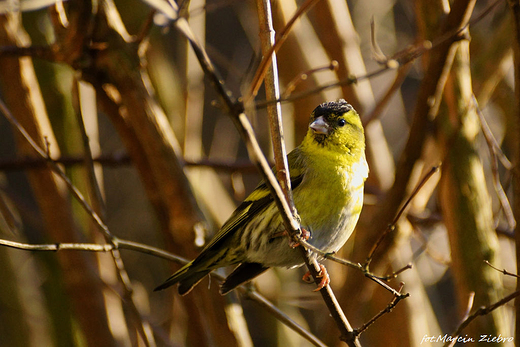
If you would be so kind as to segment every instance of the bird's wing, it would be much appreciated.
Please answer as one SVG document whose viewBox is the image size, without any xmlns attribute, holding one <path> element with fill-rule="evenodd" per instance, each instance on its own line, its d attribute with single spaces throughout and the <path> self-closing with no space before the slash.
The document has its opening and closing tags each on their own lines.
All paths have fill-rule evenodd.
<svg viewBox="0 0 520 347">
<path fill-rule="evenodd" d="M 272 203 L 273 199 L 266 184 L 263 181 L 237 208 L 217 234 L 201 252 L 198 257 L 191 262 L 185 265 L 158 287 L 154 290 L 161 290 L 179 282 L 179 293 L 182 295 L 186 294 L 205 276 L 216 267 L 232 264 L 221 264 L 218 262 L 225 258 L 226 253 L 229 249 L 225 243 L 229 241 L 235 233 L 247 223 L 255 216 Z M 303 179 L 304 175 L 303 165 L 299 165 L 299 160 L 295 160 L 295 155 L 293 150 L 288 156 L 291 175 L 291 186 L 293 190 L 299 186 Z M 265 270 L 261 266 L 255 270 L 256 275 Z M 232 281 L 227 285 L 233 287 L 239 284 Z M 240 278 L 239 282 L 243 282 L 244 278 Z"/>
<path fill-rule="evenodd" d="M 269 189 L 265 182 L 262 181 L 248 197 L 241 203 L 222 227 L 215 237 L 211 241 L 203 250 L 199 256 L 200 257 L 207 258 L 202 255 L 208 253 L 213 253 L 212 250 L 220 249 L 220 246 L 225 242 L 250 220 L 274 201 Z M 293 167 L 294 161 L 292 154 L 294 151 L 288 156 L 290 169 L 291 188 L 294 190 L 300 185 L 304 177 L 304 170 L 297 165 Z"/>
</svg>

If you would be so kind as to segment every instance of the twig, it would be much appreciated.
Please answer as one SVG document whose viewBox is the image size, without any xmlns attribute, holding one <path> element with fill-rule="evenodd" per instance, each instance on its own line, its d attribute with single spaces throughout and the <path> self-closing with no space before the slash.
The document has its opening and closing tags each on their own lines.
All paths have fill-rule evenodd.
<svg viewBox="0 0 520 347">
<path fill-rule="evenodd" d="M 378 43 L 376 39 L 376 33 L 374 17 L 372 16 L 370 21 L 371 31 L 371 36 L 370 34 L 371 41 L 371 45 L 372 55 L 375 61 L 380 64 L 385 65 L 389 63 L 389 61 L 388 57 L 384 54 Z M 393 64 L 394 64 L 398 63 L 394 61 Z"/>
<path fill-rule="evenodd" d="M 519 278 L 520 278 L 520 275 L 513 273 L 509 272 L 505 269 L 500 269 L 491 264 L 488 260 L 484 260 L 485 263 L 489 266 L 495 270 L 500 272 L 504 274 L 505 275 L 514 277 Z"/>
<path fill-rule="evenodd" d="M 50 157 L 47 152 L 40 147 L 32 138 L 29 134 L 11 113 L 2 100 L 0 98 L 0 110 L 9 122 L 23 137 L 35 151 L 36 153 L 46 161 L 52 171 L 56 173 L 65 183 L 67 187 L 80 204 L 86 211 L 89 216 L 99 228 L 104 235 L 115 244 L 117 243 L 117 239 L 112 235 L 108 228 L 103 222 L 99 216 L 91 207 L 78 189 L 74 186 L 70 180 L 56 163 Z"/>
<path fill-rule="evenodd" d="M 513 129 L 511 130 L 513 142 L 511 146 L 514 154 L 513 159 L 514 166 L 513 167 L 512 183 L 514 200 L 513 201 L 513 211 L 516 219 L 520 221 L 520 131 L 520 88 L 517 87 L 520 86 L 520 0 L 509 0 L 508 2 L 512 16 L 513 30 L 513 39 L 511 45 L 513 49 L 513 58 L 514 80 L 515 87 L 514 92 L 514 105 L 512 117 Z M 520 245 L 520 226 L 518 222 L 514 231 L 516 246 Z M 516 319 L 514 330 L 517 338 L 520 336 L 520 319 Z M 516 251 L 516 261 L 517 269 L 520 269 L 520 252 Z M 520 317 L 520 305 L 517 304 L 514 310 L 516 317 Z M 520 281 L 517 281 L 516 289 L 520 289 Z"/>
<path fill-rule="evenodd" d="M 322 250 L 312 245 L 302 238 L 298 237 L 296 241 L 316 254 L 322 257 L 330 260 L 340 264 L 348 266 L 363 272 L 365 276 L 369 278 L 396 296 L 397 291 L 382 281 L 389 281 L 389 280 L 397 277 L 401 273 L 407 270 L 412 268 L 412 264 L 408 264 L 394 272 L 388 275 L 382 276 L 378 276 L 374 274 L 369 271 L 366 265 L 361 264 L 357 263 L 341 258 L 335 256 L 334 254 L 325 252 Z"/>
<path fill-rule="evenodd" d="M 475 292 L 470 292 L 468 298 L 467 308 L 466 309 L 460 324 L 462 324 L 469 316 L 473 307 L 475 295 Z M 453 338 L 449 345 L 449 347 L 453 347 L 457 341 L 457 337 L 461 334 L 459 332 L 459 335 L 455 336 L 450 336 Z"/>
<path fill-rule="evenodd" d="M 498 158 L 507 169 L 510 170 L 512 166 L 511 162 L 507 158 L 502 151 L 491 131 L 474 95 L 472 95 L 473 103 L 480 121 L 482 132 L 489 150 L 492 175 L 493 177 L 493 184 L 499 200 L 501 207 L 510 229 L 511 230 L 515 229 L 516 223 L 512 209 L 506 194 L 501 184 L 498 169 Z"/>
<path fill-rule="evenodd" d="M 207 159 L 194 160 L 184 160 L 183 164 L 187 166 L 207 167 L 217 170 L 228 171 L 253 172 L 258 172 L 254 164 L 247 160 L 230 161 Z M 47 166 L 47 160 L 43 158 L 24 157 L 10 160 L 0 160 L 0 170 L 5 172 L 9 171 L 38 169 Z M 102 154 L 92 158 L 92 162 L 106 166 L 127 166 L 132 163 L 131 158 L 127 153 Z M 55 163 L 67 166 L 84 165 L 85 161 L 85 156 L 71 156 L 63 155 L 57 158 L 51 158 Z"/>
<path fill-rule="evenodd" d="M 384 309 L 374 316 L 374 317 L 364 324 L 359 328 L 355 330 L 355 334 L 358 336 L 368 329 L 368 327 L 374 323 L 380 318 L 384 315 L 391 312 L 401 300 L 406 298 L 410 295 L 408 294 L 401 294 L 401 291 L 404 286 L 404 283 L 401 283 L 399 288 L 398 290 L 394 295 L 394 297 L 392 301 L 387 305 L 385 309 Z"/>
<path fill-rule="evenodd" d="M 26 157 L 9 160 L 0 160 L 0 171 L 10 171 L 32 169 L 39 169 L 47 166 L 47 159 L 39 157 Z M 129 165 L 131 162 L 130 158 L 126 153 L 121 155 L 115 154 L 106 155 L 106 154 L 92 158 L 92 162 L 101 164 L 104 166 L 120 166 Z M 83 156 L 69 156 L 63 155 L 58 158 L 51 158 L 56 163 L 67 166 L 84 165 L 86 158 Z"/>
<path fill-rule="evenodd" d="M 246 104 L 253 98 L 255 97 L 261 85 L 268 68 L 270 65 L 273 54 L 277 52 L 284 42 L 293 26 L 298 18 L 299 18 L 306 12 L 316 4 L 320 0 L 306 0 L 298 9 L 293 16 L 279 33 L 275 43 L 270 49 L 263 57 L 259 67 L 258 68 L 251 84 L 249 92 L 245 95 L 244 99 Z"/>
<path fill-rule="evenodd" d="M 256 108 L 259 109 L 267 107 L 267 105 L 277 102 L 288 102 L 304 98 L 321 92 L 325 90 L 341 86 L 354 84 L 360 81 L 372 78 L 377 76 L 387 71 L 388 71 L 389 67 L 382 67 L 366 74 L 358 77 L 352 75 L 346 78 L 336 82 L 321 86 L 299 93 L 291 95 L 285 98 L 280 98 L 276 100 L 266 101 L 258 101 L 256 104 Z"/>
<path fill-rule="evenodd" d="M 276 307 L 269 301 L 265 297 L 261 295 L 257 292 L 253 290 L 249 290 L 244 286 L 240 286 L 239 289 L 247 298 L 254 301 L 269 312 L 276 318 L 297 333 L 316 346 L 325 347 L 327 346 L 324 343 L 306 329 L 298 324 L 283 312 Z"/>
<path fill-rule="evenodd" d="M 372 110 L 362 118 L 364 128 L 371 122 L 380 116 L 382 112 L 389 103 L 394 95 L 401 86 L 402 85 L 412 66 L 411 61 L 402 65 L 400 65 L 397 71 L 397 74 L 391 86 L 387 90 L 385 94 Z"/>
<path fill-rule="evenodd" d="M 276 172 L 277 178 L 293 216 L 295 216 L 296 212 L 293 199 L 286 150 L 284 140 L 281 113 L 281 107 L 280 102 L 267 107 L 268 116 L 274 155 Z M 274 100 L 278 99 L 280 95 L 278 79 L 278 75 L 276 53 L 270 51 L 275 44 L 274 36 L 275 32 L 273 27 L 270 0 L 256 0 L 260 26 L 259 33 L 262 46 L 262 52 L 264 55 L 271 54 L 270 63 L 266 71 L 264 86 L 265 86 L 266 94 L 268 100 Z"/>
<path fill-rule="evenodd" d="M 294 204 L 290 182 L 290 176 L 283 135 L 280 102 L 268 107 L 269 121 L 274 153 L 276 171 L 280 185 L 286 201 L 290 209 L 291 216 L 292 220 L 297 218 L 297 212 Z M 274 48 L 276 43 L 271 35 L 274 31 L 272 26 L 272 22 L 270 6 L 270 0 L 257 0 L 257 6 L 259 14 L 260 26 L 260 35 L 262 42 L 262 50 L 264 55 L 269 54 L 270 59 L 265 61 L 271 62 L 266 70 L 265 81 L 266 94 L 268 99 L 275 99 L 279 98 L 279 94 L 276 61 L 276 57 Z M 330 286 L 328 284 L 320 290 L 320 292 L 327 306 L 341 333 L 341 339 L 346 342 L 349 346 L 360 346 L 359 342 L 354 334 L 351 326 L 338 303 Z M 318 286 L 320 281 L 319 275 L 322 270 L 310 251 L 301 246 L 299 248 L 302 254 L 303 260 Z M 291 230 L 287 228 L 288 232 L 290 238 L 300 238 L 301 234 L 301 230 Z M 314 0 L 311 0 L 306 2 L 312 5 Z M 245 100 L 252 100 L 246 96 Z M 286 227 L 291 226 L 286 223 Z"/>
<path fill-rule="evenodd" d="M 282 98 L 286 98 L 289 97 L 294 90 L 298 84 L 307 79 L 309 75 L 325 70 L 330 70 L 334 71 L 338 69 L 339 63 L 335 60 L 333 60 L 329 65 L 312 69 L 308 71 L 301 73 L 288 83 L 285 91 L 282 96 Z"/>
<path fill-rule="evenodd" d="M 502 306 L 520 295 L 520 290 L 518 290 L 498 301 L 488 306 L 482 307 L 478 309 L 472 314 L 467 317 L 457 328 L 454 333 L 451 334 L 451 341 L 445 343 L 443 347 L 448 347 L 453 345 L 461 334 L 464 329 L 475 319 L 480 316 L 483 316 L 488 314 L 497 308 Z"/>
<path fill-rule="evenodd" d="M 243 104 L 236 101 L 231 92 L 220 77 L 204 48 L 200 45 L 188 24 L 184 18 L 180 18 L 174 22 L 175 27 L 188 39 L 200 64 L 202 69 L 213 85 L 223 102 L 223 106 L 234 122 L 236 127 L 244 139 L 251 161 L 255 163 L 263 177 L 279 210 L 286 229 L 292 236 L 300 232 L 300 227 L 298 221 L 293 217 L 291 209 L 284 197 L 284 194 L 269 166 L 266 159 L 261 150 L 250 123 L 245 114 Z M 329 286 L 326 287 L 320 291 L 330 312 L 341 331 L 341 338 L 351 346 L 359 346 L 359 343 L 353 333 L 349 323 L 344 314 L 341 310 Z M 314 266 L 310 266 L 309 269 L 316 280 L 319 269 L 317 263 L 313 260 Z M 304 258 L 309 259 L 310 253 Z"/>
<path fill-rule="evenodd" d="M 424 185 L 440 168 L 440 163 L 439 165 L 432 167 L 429 172 L 425 175 L 414 189 L 408 198 L 402 206 L 394 218 L 392 222 L 385 231 L 379 238 L 373 246 L 367 258 L 365 266 L 368 268 L 373 258 L 374 254 L 386 236 L 395 229 L 395 227 L 398 221 L 411 201 L 417 194 Z"/>
</svg>

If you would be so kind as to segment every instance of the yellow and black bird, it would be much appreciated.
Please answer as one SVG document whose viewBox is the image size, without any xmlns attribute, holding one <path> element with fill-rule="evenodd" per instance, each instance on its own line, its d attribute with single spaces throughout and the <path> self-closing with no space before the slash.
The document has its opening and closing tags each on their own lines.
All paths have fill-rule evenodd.
<svg viewBox="0 0 520 347">
<path fill-rule="evenodd" d="M 364 182 L 368 175 L 368 167 L 365 157 L 365 136 L 360 117 L 353 107 L 341 98 L 337 101 L 324 103 L 315 108 L 311 115 L 308 132 L 300 145 L 288 154 L 288 161 L 294 202 L 301 220 L 301 226 L 310 233 L 309 243 L 326 252 L 334 252 L 341 248 L 353 232 L 363 205 Z M 265 183 L 261 183 L 238 207 L 216 235 L 202 251 L 199 256 L 176 272 L 155 290 L 161 290 L 178 283 L 178 292 L 182 295 L 186 294 L 210 272 L 217 268 L 239 264 L 222 284 L 220 290 L 221 294 L 226 294 L 241 284 L 252 279 L 271 267 L 294 267 L 304 264 L 299 250 L 290 247 L 279 211 Z"/>
</svg>

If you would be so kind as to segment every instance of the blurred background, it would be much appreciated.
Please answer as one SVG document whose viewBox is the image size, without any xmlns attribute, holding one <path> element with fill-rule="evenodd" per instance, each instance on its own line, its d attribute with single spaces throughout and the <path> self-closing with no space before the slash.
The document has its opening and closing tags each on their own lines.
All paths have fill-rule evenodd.
<svg viewBox="0 0 520 347">
<path fill-rule="evenodd" d="M 387 284 L 411 295 L 365 330 L 359 339 L 363 346 L 442 346 L 424 337 L 452 336 L 467 312 L 493 303 L 515 291 L 515 279 L 499 272 L 503 269 L 516 274 L 514 222 L 512 211 L 511 164 L 515 143 L 516 105 L 513 68 L 514 20 L 507 1 L 281 0 L 271 2 L 274 28 L 278 34 L 302 6 L 315 3 L 295 24 L 277 54 L 285 141 L 288 151 L 299 144 L 306 132 L 311 111 L 322 102 L 344 98 L 356 108 L 365 123 L 370 174 L 366 184 L 365 205 L 356 231 L 337 256 L 362 264 L 412 191 L 434 166 L 442 165 L 421 188 L 373 256 L 370 271 L 382 276 L 412 265 Z M 161 0 L 39 1 L 0 1 L 0 97 L 12 115 L 42 149 L 54 159 L 109 228 L 105 236 L 59 178 L 4 116 L 0 117 L 0 239 L 32 244 L 81 243 L 111 243 L 115 237 L 155 247 L 192 260 L 260 179 L 233 122 L 185 36 L 166 15 L 177 11 Z M 174 288 L 159 292 L 151 291 L 181 265 L 154 255 L 124 248 L 117 252 L 96 253 L 78 250 L 34 252 L 0 246 L 0 346 L 308 346 L 313 345 L 245 294 L 218 295 L 218 280 L 206 277 L 190 295 L 180 298 Z M 220 74 L 221 79 L 237 99 L 248 92 L 262 57 L 258 8 L 261 0 L 178 1 L 178 15 L 184 18 Z M 320 295 L 300 279 L 306 269 L 271 269 L 253 282 L 257 291 L 327 346 L 345 345 Z M 353 328 L 360 328 L 392 301 L 393 295 L 357 270 L 326 260 L 333 289 Z M 515 310 L 512 301 L 473 321 L 461 334 L 477 341 L 481 335 L 515 337 Z M 263 86 L 246 112 L 267 158 L 273 158 Z"/>
</svg>

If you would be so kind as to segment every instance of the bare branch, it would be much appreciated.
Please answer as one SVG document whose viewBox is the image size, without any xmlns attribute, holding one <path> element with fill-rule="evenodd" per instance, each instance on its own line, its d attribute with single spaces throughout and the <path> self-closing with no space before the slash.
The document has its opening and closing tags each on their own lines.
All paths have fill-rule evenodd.
<svg viewBox="0 0 520 347">
<path fill-rule="evenodd" d="M 488 306 L 481 307 L 474 312 L 465 319 L 463 321 L 457 328 L 454 333 L 450 334 L 451 340 L 443 345 L 446 347 L 453 346 L 457 342 L 457 338 L 461 335 L 462 331 L 474 320 L 479 316 L 483 316 L 488 314 L 494 310 L 504 305 L 515 298 L 520 296 L 520 291 L 516 291 L 511 294 L 496 302 Z M 510 337 L 506 339 L 511 339 Z"/>
<path fill-rule="evenodd" d="M 505 275 L 514 277 L 519 278 L 520 278 L 520 275 L 513 273 L 510 272 L 505 269 L 500 269 L 491 264 L 488 260 L 484 260 L 485 263 L 489 266 L 495 270 L 504 274 Z"/>
<path fill-rule="evenodd" d="M 515 229 L 516 223 L 512 209 L 506 194 L 501 184 L 498 169 L 498 158 L 509 171 L 513 165 L 511 163 L 507 158 L 502 151 L 491 131 L 480 108 L 474 95 L 471 96 L 481 125 L 482 132 L 489 150 L 492 174 L 493 178 L 493 184 L 499 200 L 501 207 L 510 229 L 511 230 Z"/>
<path fill-rule="evenodd" d="M 258 68 L 251 84 L 250 91 L 246 94 L 244 99 L 246 104 L 250 101 L 250 99 L 255 97 L 260 87 L 264 77 L 271 62 L 272 57 L 274 53 L 278 51 L 281 46 L 284 42 L 293 26 L 297 20 L 299 18 L 306 12 L 316 4 L 320 0 L 306 0 L 299 8 L 283 29 L 279 33 L 275 43 L 266 54 L 264 54 L 263 58 Z"/>
<path fill-rule="evenodd" d="M 421 180 L 412 192 L 408 198 L 399 210 L 391 223 L 373 246 L 367 258 L 365 266 L 368 268 L 370 264 L 377 249 L 388 234 L 394 230 L 398 221 L 411 201 L 417 194 L 420 190 L 433 175 L 439 170 L 440 164 L 437 166 L 433 166 L 430 170 Z"/>
<path fill-rule="evenodd" d="M 464 314 L 460 324 L 461 324 L 466 320 L 467 320 L 473 307 L 475 295 L 475 292 L 470 292 L 468 297 L 468 301 L 466 310 Z M 457 337 L 451 336 L 454 337 L 449 345 L 449 347 L 453 347 L 457 341 Z"/>
<path fill-rule="evenodd" d="M 406 298 L 410 295 L 408 294 L 401 294 L 401 291 L 404 286 L 404 283 L 401 283 L 399 288 L 398 290 L 394 295 L 394 297 L 392 301 L 388 304 L 386 308 L 381 311 L 362 326 L 359 328 L 355 330 L 356 335 L 358 336 L 365 331 L 380 318 L 384 315 L 391 312 L 401 300 Z"/>
</svg>

